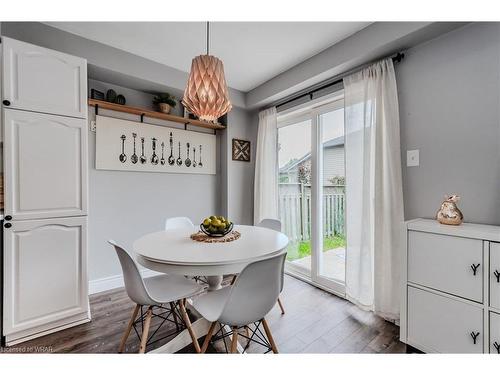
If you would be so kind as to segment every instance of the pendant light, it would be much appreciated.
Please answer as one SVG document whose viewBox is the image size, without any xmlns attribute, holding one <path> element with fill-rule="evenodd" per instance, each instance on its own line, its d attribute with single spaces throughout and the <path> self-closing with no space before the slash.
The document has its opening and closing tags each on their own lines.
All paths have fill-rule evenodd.
<svg viewBox="0 0 500 375">
<path fill-rule="evenodd" d="M 218 118 L 222 116 L 231 110 L 232 106 L 229 99 L 227 85 L 225 80 L 223 64 L 221 60 L 214 56 L 209 55 L 209 22 L 207 22 L 207 50 L 206 55 L 197 56 L 192 60 L 192 64 L 187 86 L 184 93 L 182 103 L 189 111 L 197 116 L 201 120 L 209 122 L 216 123 Z"/>
</svg>

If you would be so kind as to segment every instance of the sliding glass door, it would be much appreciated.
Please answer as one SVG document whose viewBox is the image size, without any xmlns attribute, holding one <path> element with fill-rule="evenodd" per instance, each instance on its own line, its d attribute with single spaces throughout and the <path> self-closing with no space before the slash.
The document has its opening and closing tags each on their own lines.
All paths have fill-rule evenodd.
<svg viewBox="0 0 500 375">
<path fill-rule="evenodd" d="M 316 285 L 341 295 L 345 294 L 345 212 L 346 208 L 345 193 L 344 131 L 343 99 L 338 99 L 329 103 L 280 116 L 278 123 L 279 189 L 279 210 L 284 232 L 290 237 L 286 267 L 287 271 Z"/>
</svg>

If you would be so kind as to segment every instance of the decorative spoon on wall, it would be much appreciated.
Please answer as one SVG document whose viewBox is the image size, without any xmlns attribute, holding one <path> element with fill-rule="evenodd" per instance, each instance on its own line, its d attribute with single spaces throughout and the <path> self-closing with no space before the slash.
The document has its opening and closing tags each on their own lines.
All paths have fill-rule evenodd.
<svg viewBox="0 0 500 375">
<path fill-rule="evenodd" d="M 197 166 L 196 157 L 196 146 L 193 146 L 193 161 L 192 166 L 195 167 Z"/>
<path fill-rule="evenodd" d="M 175 163 L 175 158 L 173 156 L 173 141 L 172 132 L 170 132 L 170 147 L 171 151 L 170 155 L 168 159 L 168 164 L 170 165 L 174 165 Z"/>
<path fill-rule="evenodd" d="M 179 141 L 178 143 L 178 150 L 179 152 L 178 157 L 176 161 L 177 165 L 181 166 L 182 164 L 182 160 L 180 154 L 181 143 Z"/>
<path fill-rule="evenodd" d="M 132 133 L 133 139 L 133 151 L 134 151 L 132 156 L 131 157 L 131 161 L 134 165 L 135 164 L 138 162 L 138 157 L 136 153 L 136 139 L 137 135 L 136 133 Z"/>
<path fill-rule="evenodd" d="M 126 139 L 126 137 L 125 135 L 121 135 L 122 145 L 122 152 L 119 156 L 119 158 L 120 162 L 125 163 L 127 159 L 127 157 L 125 153 L 124 152 L 124 143 Z"/>
<path fill-rule="evenodd" d="M 156 143 L 157 139 L 153 137 L 152 140 L 152 147 L 153 153 L 151 157 L 151 162 L 153 165 L 157 165 L 159 161 L 158 155 L 157 157 L 155 150 L 156 152 Z"/>
<path fill-rule="evenodd" d="M 142 155 L 141 153 L 140 160 L 141 164 L 145 164 L 147 161 L 147 159 L 144 154 L 144 146 L 145 138 L 143 137 L 141 137 Z"/>
<path fill-rule="evenodd" d="M 200 145 L 199 148 L 200 151 L 199 160 L 198 166 L 201 167 L 203 167 L 201 154 L 202 150 L 202 145 Z"/>
<path fill-rule="evenodd" d="M 185 161 L 185 163 L 186 167 L 190 167 L 191 163 L 191 161 L 189 157 L 190 144 L 189 142 L 185 145 L 187 145 L 187 157 Z"/>
<path fill-rule="evenodd" d="M 160 160 L 161 165 L 165 165 L 165 161 L 166 163 L 164 156 L 164 142 L 161 143 L 162 152 L 162 156 Z"/>
</svg>

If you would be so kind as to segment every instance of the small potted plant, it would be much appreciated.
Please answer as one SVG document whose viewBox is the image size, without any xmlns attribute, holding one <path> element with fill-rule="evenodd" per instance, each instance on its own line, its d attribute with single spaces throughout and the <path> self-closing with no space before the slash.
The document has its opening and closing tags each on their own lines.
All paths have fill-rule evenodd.
<svg viewBox="0 0 500 375">
<path fill-rule="evenodd" d="M 176 98 L 168 93 L 160 93 L 153 98 L 153 104 L 158 105 L 159 107 L 160 112 L 167 114 L 171 112 L 169 111 L 176 106 Z"/>
</svg>

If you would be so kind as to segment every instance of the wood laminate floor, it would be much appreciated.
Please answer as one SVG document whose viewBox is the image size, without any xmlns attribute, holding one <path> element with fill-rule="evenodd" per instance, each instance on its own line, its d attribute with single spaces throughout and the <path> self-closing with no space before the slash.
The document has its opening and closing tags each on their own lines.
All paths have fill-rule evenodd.
<svg viewBox="0 0 500 375">
<path fill-rule="evenodd" d="M 399 328 L 395 325 L 387 322 L 371 313 L 363 311 L 344 299 L 339 298 L 292 277 L 286 275 L 284 291 L 281 296 L 286 312 L 283 316 L 277 306 L 268 314 L 267 318 L 280 353 L 404 353 L 407 347 L 398 340 Z M 122 288 L 90 296 L 92 322 L 71 328 L 29 341 L 10 348 L 4 348 L 4 352 L 34 352 L 39 351 L 65 353 L 116 353 L 121 337 L 134 306 Z M 126 352 L 137 352 L 139 343 L 137 336 L 132 332 L 127 342 Z M 161 337 L 175 331 L 175 324 L 169 323 L 163 325 L 158 332 Z M 253 343 L 247 352 L 262 352 L 266 350 Z M 170 339 L 167 338 L 149 346 L 148 350 L 158 347 Z M 213 353 L 221 350 L 220 343 L 208 349 Z M 154 331 L 160 322 L 155 318 L 150 332 Z M 180 351 L 186 353 L 194 352 L 191 345 Z"/>
</svg>

